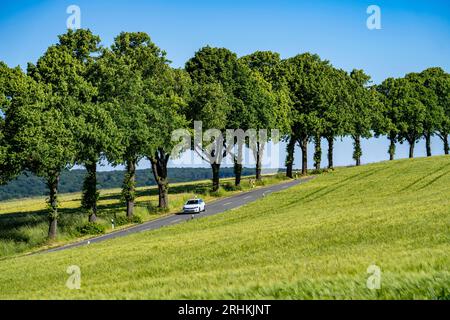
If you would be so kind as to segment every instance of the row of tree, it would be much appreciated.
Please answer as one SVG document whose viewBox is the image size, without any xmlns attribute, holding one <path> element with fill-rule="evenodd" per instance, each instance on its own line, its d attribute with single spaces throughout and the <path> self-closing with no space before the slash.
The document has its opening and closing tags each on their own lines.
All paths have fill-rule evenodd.
<svg viewBox="0 0 450 320">
<path fill-rule="evenodd" d="M 122 195 L 126 203 L 128 217 L 132 217 L 135 199 L 135 177 L 137 163 L 144 158 L 150 160 L 153 174 L 159 189 L 159 206 L 165 209 L 169 206 L 167 164 L 176 142 L 171 139 L 172 131 L 182 128 L 190 129 L 195 121 L 202 121 L 203 127 L 219 129 L 225 135 L 226 129 L 278 129 L 287 143 L 287 176 L 292 177 L 295 146 L 299 145 L 302 152 L 302 173 L 307 174 L 307 145 L 314 140 L 314 167 L 320 169 L 322 156 L 321 139 L 328 140 L 328 167 L 333 168 L 333 144 L 336 137 L 351 136 L 354 142 L 353 156 L 358 166 L 361 162 L 361 138 L 384 135 L 390 139 L 389 158 L 394 159 L 396 142 L 408 141 L 412 158 L 415 144 L 422 136 L 427 140 L 427 154 L 431 156 L 430 139 L 435 134 L 442 138 L 447 155 L 450 124 L 450 76 L 440 68 L 431 68 L 419 73 L 411 73 L 400 79 L 389 78 L 380 85 L 371 85 L 369 76 L 359 69 L 349 73 L 336 68 L 316 55 L 307 53 L 283 60 L 278 53 L 260 51 L 240 58 L 228 49 L 205 47 L 196 52 L 183 69 L 171 68 L 164 52 L 144 33 L 121 33 L 109 49 L 101 47 L 99 37 L 82 28 L 59 36 L 59 43 L 51 46 L 35 64 L 28 64 L 27 72 L 0 63 L 0 179 L 3 184 L 26 170 L 44 178 L 49 190 L 49 238 L 56 237 L 58 214 L 58 183 L 62 171 L 74 165 L 84 165 L 87 171 L 83 188 L 82 206 L 89 212 L 89 221 L 94 222 L 96 218 L 98 196 L 96 171 L 98 162 L 105 159 L 112 164 L 126 166 Z M 221 159 L 228 155 L 234 159 L 235 185 L 240 186 L 242 167 L 241 160 L 244 143 L 253 150 L 256 161 L 256 178 L 260 179 L 264 144 L 259 142 L 254 145 L 248 140 L 221 143 L 212 149 L 198 147 L 194 142 L 193 149 L 212 165 L 214 191 L 218 190 Z"/>
</svg>

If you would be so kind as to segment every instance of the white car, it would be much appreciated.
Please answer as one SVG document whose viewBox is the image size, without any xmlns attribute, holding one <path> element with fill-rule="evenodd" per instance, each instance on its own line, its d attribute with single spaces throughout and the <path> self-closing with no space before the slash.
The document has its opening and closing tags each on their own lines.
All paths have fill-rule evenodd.
<svg viewBox="0 0 450 320">
<path fill-rule="evenodd" d="M 191 199 L 187 201 L 183 207 L 183 213 L 198 213 L 204 211 L 206 211 L 206 206 L 205 202 L 201 199 Z"/>
</svg>

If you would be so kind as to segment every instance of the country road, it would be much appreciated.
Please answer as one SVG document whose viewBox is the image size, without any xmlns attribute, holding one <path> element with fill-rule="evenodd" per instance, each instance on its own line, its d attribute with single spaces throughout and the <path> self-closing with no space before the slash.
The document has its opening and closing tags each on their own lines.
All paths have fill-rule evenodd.
<svg viewBox="0 0 450 320">
<path fill-rule="evenodd" d="M 121 230 L 113 232 L 93 238 L 50 249 L 40 251 L 34 254 L 40 254 L 54 252 L 87 245 L 140 232 L 154 230 L 166 226 L 177 224 L 192 219 L 196 219 L 221 213 L 231 209 L 239 207 L 254 201 L 271 193 L 283 190 L 308 181 L 314 177 L 308 177 L 306 178 L 300 179 L 260 188 L 255 189 L 251 191 L 239 193 L 235 195 L 222 199 L 211 202 L 206 204 L 206 211 L 198 214 L 174 214 L 150 221 Z"/>
</svg>

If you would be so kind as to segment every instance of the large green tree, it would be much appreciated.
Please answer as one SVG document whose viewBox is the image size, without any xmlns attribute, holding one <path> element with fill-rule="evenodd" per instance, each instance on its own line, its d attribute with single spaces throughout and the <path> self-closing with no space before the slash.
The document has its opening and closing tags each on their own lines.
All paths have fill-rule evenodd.
<svg viewBox="0 0 450 320">
<path fill-rule="evenodd" d="M 372 131 L 374 120 L 374 114 L 380 110 L 377 99 L 377 93 L 373 88 L 369 88 L 370 76 L 366 75 L 363 71 L 354 69 L 350 74 L 350 78 L 348 82 L 349 98 L 349 109 L 347 113 L 347 125 L 346 129 L 348 134 L 352 137 L 354 146 L 353 157 L 358 167 L 361 163 L 361 158 L 362 154 L 361 141 L 362 138 L 368 138 L 372 137 Z"/>
<path fill-rule="evenodd" d="M 99 37 L 93 34 L 90 30 L 79 29 L 75 31 L 71 30 L 59 37 L 60 46 L 66 48 L 73 58 L 79 62 L 80 68 L 77 73 L 88 83 L 92 91 L 87 95 L 79 97 L 78 102 L 78 106 L 75 112 L 75 116 L 81 119 L 80 124 L 75 133 L 77 142 L 77 163 L 85 166 L 87 172 L 83 183 L 82 206 L 89 214 L 89 221 L 94 222 L 96 218 L 99 193 L 97 189 L 97 163 L 108 154 L 116 154 L 120 152 L 120 135 L 104 103 L 99 97 L 96 84 L 98 83 L 99 77 L 97 62 L 97 56 L 101 49 L 99 45 L 100 41 Z M 56 72 L 51 69 L 39 72 Z"/>
<path fill-rule="evenodd" d="M 187 105 L 189 100 L 191 83 L 189 76 L 183 69 L 173 69 L 166 65 L 156 76 L 151 78 L 148 88 L 149 90 L 145 92 L 146 103 L 154 106 L 156 110 L 153 118 L 149 120 L 152 127 L 157 129 L 157 133 L 150 144 L 147 152 L 147 156 L 150 161 L 154 178 L 158 186 L 159 196 L 158 206 L 164 209 L 168 209 L 169 205 L 169 200 L 168 193 L 169 189 L 168 170 L 167 166 L 171 155 L 176 157 L 184 150 L 179 150 L 178 153 L 174 150 L 176 142 L 172 138 L 172 133 L 176 130 L 187 128 L 188 122 L 186 119 Z"/>
<path fill-rule="evenodd" d="M 99 98 L 107 107 L 122 137 L 120 141 L 122 152 L 118 155 L 109 155 L 108 160 L 114 164 L 125 164 L 126 170 L 122 191 L 127 209 L 127 215 L 130 219 L 133 215 L 136 195 L 135 184 L 136 168 L 139 160 L 150 155 L 150 150 L 154 145 L 155 139 L 160 133 L 158 126 L 153 126 L 152 121 L 159 117 L 152 91 L 152 86 L 167 62 L 166 54 L 154 44 L 146 33 L 139 32 L 135 33 L 122 33 L 116 37 L 110 49 L 105 49 L 98 63 L 98 67 L 100 75 L 98 78 Z"/>
<path fill-rule="evenodd" d="M 194 124 L 201 121 L 202 127 L 209 130 L 199 138 L 200 130 L 195 130 L 194 135 L 194 142 L 191 149 L 200 157 L 211 166 L 212 172 L 212 191 L 217 191 L 220 186 L 220 167 L 223 159 L 227 154 L 227 150 L 224 137 L 225 136 L 230 113 L 232 109 L 228 96 L 220 83 L 205 83 L 203 84 L 193 83 L 190 102 L 188 109 L 188 119 Z"/>
<path fill-rule="evenodd" d="M 321 113 L 324 103 L 323 93 L 326 85 L 324 81 L 325 74 L 324 69 L 328 67 L 329 61 L 322 61 L 319 56 L 308 53 L 305 53 L 288 59 L 284 61 L 284 69 L 286 73 L 286 79 L 289 89 L 292 103 L 291 140 L 288 144 L 288 153 L 287 164 L 292 163 L 293 155 L 292 151 L 295 144 L 292 140 L 294 136 L 300 146 L 302 153 L 302 174 L 307 174 L 308 164 L 307 148 L 310 140 L 315 136 L 319 134 L 323 123 L 321 117 Z"/>
<path fill-rule="evenodd" d="M 431 147 L 430 138 L 435 132 L 444 143 L 444 153 L 449 155 L 449 147 L 448 136 L 450 132 L 450 76 L 441 68 L 436 67 L 432 68 L 429 68 L 420 73 L 423 80 L 422 85 L 424 86 L 427 93 L 420 97 L 427 108 L 427 116 L 424 125 L 424 134 L 426 139 L 427 155 L 431 155 Z"/>
<path fill-rule="evenodd" d="M 423 136 L 425 139 L 426 152 L 427 156 L 432 156 L 431 147 L 431 138 L 438 129 L 443 115 L 443 110 L 439 104 L 438 96 L 431 86 L 434 81 L 434 72 L 430 69 L 420 73 L 409 73 L 405 77 L 412 87 L 417 98 L 425 108 L 425 113 L 422 124 Z M 429 86 L 425 85 L 426 82 Z"/>
<path fill-rule="evenodd" d="M 210 164 L 213 172 L 213 185 L 212 190 L 215 191 L 219 189 L 219 173 L 221 164 L 223 159 L 227 154 L 227 148 L 225 138 L 226 134 L 226 130 L 232 122 L 232 112 L 238 112 L 243 110 L 242 106 L 242 102 L 236 95 L 238 81 L 236 81 L 237 77 L 241 75 L 241 65 L 238 61 L 236 54 L 225 48 L 215 48 L 207 46 L 198 50 L 191 59 L 187 61 L 185 68 L 190 75 L 193 82 L 193 92 L 188 115 L 189 121 L 202 121 L 204 129 L 216 129 L 215 137 L 208 137 L 211 143 L 207 144 L 206 149 L 194 140 L 194 148 L 198 148 L 197 153 L 201 154 L 202 158 Z"/>
<path fill-rule="evenodd" d="M 77 106 L 76 101 L 69 96 L 60 93 L 48 83 L 38 81 L 20 72 L 15 72 L 10 80 L 14 85 L 9 94 L 11 101 L 6 113 L 5 123 L 8 143 L 8 157 L 15 167 L 32 172 L 45 180 L 49 191 L 49 224 L 48 237 L 53 240 L 57 234 L 58 210 L 58 185 L 61 172 L 74 164 L 76 152 L 76 140 L 73 133 L 79 125 L 79 120 L 72 116 L 72 110 Z M 56 61 L 64 62 L 70 65 L 72 61 L 65 53 L 54 46 L 49 55 L 40 59 L 49 59 L 45 61 L 50 64 Z"/>
<path fill-rule="evenodd" d="M 421 101 L 419 94 L 416 90 L 416 86 L 409 81 L 408 78 L 400 78 L 398 81 L 398 93 L 397 100 L 398 108 L 400 112 L 397 121 L 397 125 L 399 129 L 399 137 L 400 141 L 406 140 L 409 144 L 409 158 L 414 158 L 414 153 L 415 145 L 423 135 L 424 127 L 424 122 L 426 115 L 426 108 Z"/>
<path fill-rule="evenodd" d="M 5 114 L 7 107 L 9 103 L 9 99 L 7 96 L 7 84 L 9 80 L 9 69 L 7 65 L 0 61 L 0 184 L 4 183 L 8 180 L 6 176 L 6 169 L 5 162 L 7 158 L 7 142 L 5 136 Z"/>
<path fill-rule="evenodd" d="M 345 135 L 346 111 L 348 108 L 348 102 L 347 79 L 348 75 L 345 71 L 328 66 L 325 70 L 323 81 L 324 81 L 325 90 L 323 92 L 323 108 L 320 116 L 322 120 L 322 125 L 319 131 L 323 137 L 327 140 L 328 146 L 327 154 L 328 164 L 328 168 L 331 169 L 334 167 L 334 141 L 337 137 Z M 318 143 L 316 142 L 316 169 L 318 169 L 317 164 L 320 158 L 319 151 L 317 149 Z M 316 134 L 316 140 L 317 142 L 317 132 Z"/>
<path fill-rule="evenodd" d="M 251 70 L 242 65 L 242 69 L 239 81 L 236 81 L 237 88 L 234 94 L 234 107 L 233 112 L 229 119 L 229 126 L 241 133 L 245 130 L 245 134 L 237 137 L 237 151 L 232 155 L 235 163 L 235 178 L 236 185 L 239 185 L 241 170 L 242 172 L 242 147 L 245 142 L 252 152 L 256 163 L 256 180 L 261 180 L 262 162 L 266 144 L 271 137 L 271 130 L 276 128 L 276 97 L 272 90 L 271 85 L 263 78 L 259 72 Z M 232 141 L 228 141 L 227 146 L 230 147 L 234 145 Z"/>
<path fill-rule="evenodd" d="M 386 135 L 390 143 L 389 144 L 388 152 L 390 160 L 394 160 L 396 149 L 396 143 L 399 142 L 400 121 L 401 109 L 400 110 L 401 91 L 399 87 L 400 84 L 398 80 L 394 78 L 388 78 L 379 85 L 377 87 L 377 91 L 381 94 L 380 99 L 382 102 L 382 106 L 381 111 L 374 126 L 375 136 Z"/>
<path fill-rule="evenodd" d="M 444 111 L 444 115 L 438 129 L 437 133 L 440 138 L 443 142 L 444 146 L 444 152 L 447 156 L 450 150 L 449 145 L 450 123 L 450 76 L 447 72 L 442 78 L 442 85 L 437 86 L 438 90 L 438 94 L 441 106 L 442 106 Z"/>
<path fill-rule="evenodd" d="M 28 74 L 39 84 L 48 87 L 47 110 L 42 115 L 55 117 L 55 124 L 60 123 L 61 137 L 62 142 L 66 136 L 67 149 L 55 155 L 54 162 L 42 161 L 46 157 L 39 156 L 38 166 L 33 165 L 32 170 L 39 175 L 44 175 L 48 181 L 50 191 L 51 205 L 53 214 L 48 237 L 52 238 L 56 237 L 57 202 L 51 199 L 56 197 L 59 176 L 62 169 L 74 163 L 80 157 L 78 151 L 73 157 L 72 150 L 79 151 L 83 142 L 79 135 L 86 131 L 85 126 L 86 122 L 83 116 L 84 106 L 89 104 L 96 93 L 96 89 L 86 77 L 86 72 L 89 61 L 89 53 L 95 52 L 99 39 L 87 30 L 69 31 L 65 34 L 60 36 L 57 44 L 49 47 L 45 53 L 38 61 L 36 65 L 29 63 L 28 68 Z M 46 149 L 38 149 L 46 155 Z M 71 144 L 76 144 L 75 148 L 71 148 Z M 47 120 L 39 119 L 36 123 Z M 48 138 L 53 137 L 49 133 Z"/>
<path fill-rule="evenodd" d="M 290 178 L 293 178 L 293 169 L 294 161 L 295 147 L 297 143 L 298 140 L 294 133 L 292 133 L 285 138 L 287 142 L 286 147 L 286 157 L 285 161 L 286 171 L 286 176 Z"/>
<path fill-rule="evenodd" d="M 287 134 L 290 128 L 290 110 L 291 106 L 288 89 L 279 54 L 269 51 L 258 51 L 254 53 L 240 58 L 253 72 L 246 77 L 244 82 L 245 84 L 241 99 L 249 116 L 247 126 L 249 128 L 255 129 L 258 133 L 261 128 L 267 130 L 267 139 L 279 138 L 277 137 L 271 137 L 272 130 L 278 130 L 278 135 L 283 136 Z M 255 146 L 251 146 L 255 156 L 256 162 L 256 179 L 261 180 L 261 161 L 263 154 L 265 141 L 257 141 Z M 264 140 L 262 136 L 259 136 L 259 140 Z"/>
<path fill-rule="evenodd" d="M 18 149 L 14 149 L 11 144 L 12 140 L 15 136 L 15 128 L 20 128 L 20 119 L 17 121 L 16 113 L 19 108 L 30 105 L 35 104 L 38 98 L 42 98 L 42 94 L 33 96 L 34 91 L 41 93 L 43 92 L 37 89 L 37 84 L 24 74 L 22 70 L 18 67 L 11 69 L 4 63 L 0 61 L 0 184 L 5 184 L 19 174 L 23 169 L 24 164 L 23 157 L 23 153 L 20 153 Z"/>
<path fill-rule="evenodd" d="M 100 161 L 114 154 L 120 154 L 122 146 L 117 143 L 121 141 L 121 135 L 104 103 L 92 102 L 94 103 L 85 104 L 79 109 L 83 112 L 79 116 L 82 122 L 76 133 L 77 145 L 77 155 L 76 157 L 77 163 L 85 165 L 86 171 L 86 175 L 83 183 L 82 198 L 82 206 L 89 214 L 88 218 L 90 222 L 95 222 L 97 218 L 97 204 L 99 196 L 99 192 L 97 189 L 97 166 Z"/>
</svg>

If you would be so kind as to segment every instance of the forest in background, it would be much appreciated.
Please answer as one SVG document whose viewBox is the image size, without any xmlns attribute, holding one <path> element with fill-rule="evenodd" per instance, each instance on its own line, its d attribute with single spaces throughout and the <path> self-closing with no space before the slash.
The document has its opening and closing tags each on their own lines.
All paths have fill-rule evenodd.
<svg viewBox="0 0 450 320">
<path fill-rule="evenodd" d="M 6 185 L 0 186 L 0 201 L 30 197 L 47 195 L 48 191 L 44 180 L 30 173 L 20 175 L 20 176 Z M 211 179 L 212 175 L 210 168 L 168 168 L 171 183 L 184 182 Z M 84 179 L 87 171 L 83 169 L 65 170 L 61 175 L 60 190 L 61 193 L 81 192 Z M 119 170 L 113 171 L 101 171 L 97 173 L 98 183 L 98 189 L 104 189 L 121 188 L 125 171 Z M 151 169 L 142 169 L 136 171 L 136 185 L 139 187 L 156 185 Z M 232 177 L 234 176 L 233 168 L 223 168 L 220 172 L 221 178 Z M 243 175 L 250 175 L 254 174 L 254 168 L 243 168 Z"/>
</svg>

